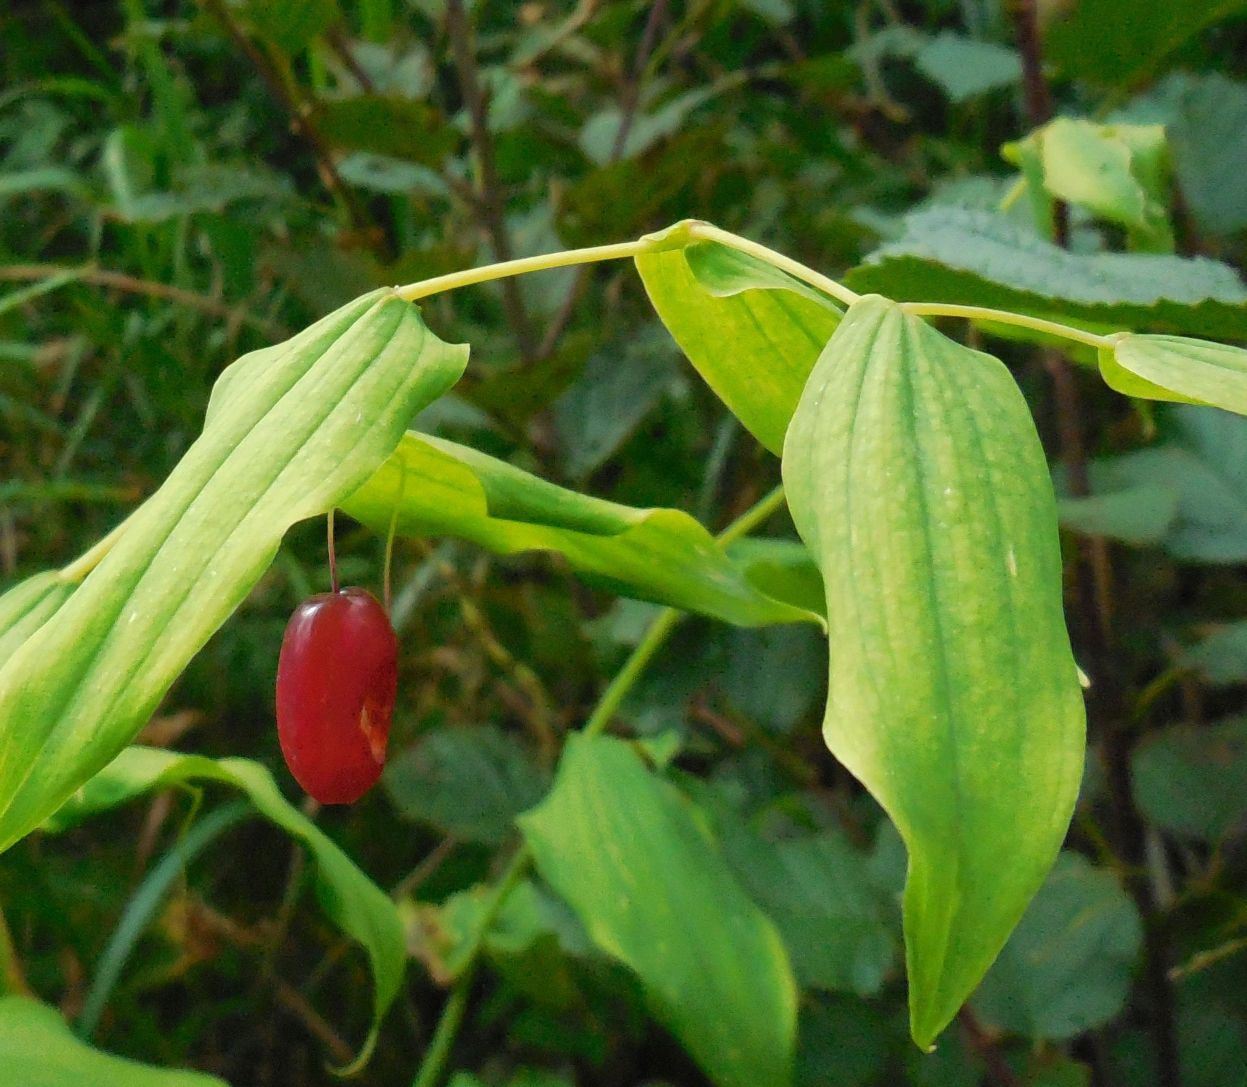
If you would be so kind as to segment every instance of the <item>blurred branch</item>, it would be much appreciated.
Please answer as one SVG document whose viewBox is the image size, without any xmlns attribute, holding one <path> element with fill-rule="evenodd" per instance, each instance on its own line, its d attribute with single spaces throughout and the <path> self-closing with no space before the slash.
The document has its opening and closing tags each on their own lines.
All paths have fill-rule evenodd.
<svg viewBox="0 0 1247 1087">
<path fill-rule="evenodd" d="M 620 97 L 620 121 L 606 165 L 617 163 L 622 155 L 639 107 L 645 72 L 656 41 L 658 28 L 666 14 L 667 0 L 653 0 L 629 77 L 625 81 Z M 587 266 L 579 266 L 561 305 L 544 336 L 538 354 L 544 358 L 553 352 L 571 320 L 588 278 L 589 270 Z"/>
<path fill-rule="evenodd" d="M 477 157 L 479 180 L 479 210 L 496 259 L 503 262 L 513 259 L 514 251 L 505 221 L 504 201 L 498 176 L 493 138 L 488 122 L 488 99 L 480 84 L 471 29 L 462 0 L 446 0 L 446 25 L 463 98 L 469 114 L 472 142 Z M 534 338 L 518 284 L 513 280 L 504 280 L 501 285 L 504 307 L 522 356 L 530 360 L 535 354 Z"/>
<path fill-rule="evenodd" d="M 1131 776 L 1131 754 L 1134 741 L 1130 710 L 1116 669 L 1117 655 L 1112 620 L 1112 567 L 1107 541 L 1102 537 L 1079 537 L 1076 555 L 1076 601 L 1083 653 L 1093 682 L 1088 694 L 1089 715 L 1102 729 L 1104 761 L 1115 826 L 1113 837 L 1124 869 L 1126 886 L 1144 921 L 1143 984 L 1149 998 L 1158 1077 L 1160 1087 L 1181 1087 L 1181 1078 L 1173 988 L 1167 972 L 1168 942 L 1161 923 L 1159 903 L 1146 876 L 1146 826 L 1135 804 Z M 1060 452 L 1073 495 L 1086 495 L 1090 492 L 1085 437 L 1085 418 L 1077 376 L 1066 358 L 1056 350 L 1044 349 L 1040 356 L 1053 384 Z M 1036 0 L 1011 0 L 1009 10 L 1022 63 L 1024 104 L 1031 129 L 1047 124 L 1053 114 L 1052 94 L 1044 74 Z M 1069 220 L 1067 203 L 1059 200 L 1054 203 L 1053 241 L 1064 248 L 1068 244 Z"/>
<path fill-rule="evenodd" d="M 367 210 L 355 192 L 346 185 L 338 172 L 331 147 L 312 120 L 310 107 L 300 100 L 269 57 L 246 33 L 233 17 L 223 0 L 201 0 L 204 7 L 218 22 L 231 40 L 248 58 L 271 94 L 286 111 L 290 119 L 292 130 L 308 144 L 313 153 L 322 182 L 342 205 L 351 220 L 352 229 L 370 236 L 375 234 L 375 227 Z"/>
<path fill-rule="evenodd" d="M 242 308 L 208 296 L 201 295 L 167 284 L 141 279 L 122 273 L 90 267 L 75 269 L 53 264 L 21 264 L 0 267 L 0 281 L 43 281 L 66 276 L 66 282 L 80 282 L 171 301 L 206 314 L 253 328 L 274 339 L 286 339 L 290 333 L 286 328 L 250 313 Z"/>
</svg>

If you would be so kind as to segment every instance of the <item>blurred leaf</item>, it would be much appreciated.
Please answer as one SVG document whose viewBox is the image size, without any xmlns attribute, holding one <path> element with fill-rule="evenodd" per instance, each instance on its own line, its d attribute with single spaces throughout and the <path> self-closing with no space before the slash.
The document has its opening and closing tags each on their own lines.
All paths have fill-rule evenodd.
<svg viewBox="0 0 1247 1087">
<path fill-rule="evenodd" d="M 102 1052 L 79 1041 L 57 1011 L 37 1001 L 18 996 L 0 996 L 0 1068 L 9 1083 L 23 1087 L 227 1087 L 224 1080 L 203 1073 L 153 1067 Z"/>
<path fill-rule="evenodd" d="M 1247 289 L 1230 266 L 1202 257 L 1189 259 L 1157 254 L 1071 253 L 1017 227 L 1001 216 L 968 209 L 940 207 L 907 215 L 903 237 L 876 250 L 846 276 L 850 287 L 861 292 L 880 292 L 894 299 L 957 302 L 1108 325 L 1155 328 L 1164 331 L 1231 338 L 1247 337 Z"/>
<path fill-rule="evenodd" d="M 1203 563 L 1231 563 L 1247 560 L 1247 421 L 1236 415 L 1208 408 L 1178 405 L 1157 410 L 1161 431 L 1168 439 L 1155 446 L 1091 463 L 1091 483 L 1097 494 L 1122 491 L 1141 486 L 1161 487 L 1178 495 L 1176 514 L 1162 543 L 1175 558 Z"/>
<path fill-rule="evenodd" d="M 789 733 L 816 708 L 821 694 L 821 673 L 827 646 L 822 633 L 806 624 L 730 630 L 726 635 L 726 662 L 717 684 L 733 708 L 771 732 L 779 734 Z M 767 676 L 769 681 L 763 685 L 758 682 L 758 676 Z"/>
<path fill-rule="evenodd" d="M 590 358 L 581 376 L 554 405 L 554 422 L 564 450 L 568 475 L 584 479 L 614 454 L 669 390 L 676 375 L 676 354 L 663 328 L 656 321 L 631 331 L 626 340 L 610 343 Z"/>
<path fill-rule="evenodd" d="M 1135 752 L 1132 763 L 1135 793 L 1140 809 L 1151 822 L 1168 830 L 1205 841 L 1216 841 L 1242 825 L 1247 811 L 1247 718 L 1235 717 L 1210 726 L 1177 725 L 1146 737 Z"/>
<path fill-rule="evenodd" d="M 687 514 L 671 509 L 636 509 L 571 492 L 467 447 L 410 432 L 396 453 L 364 486 L 342 504 L 343 510 L 382 533 L 387 531 L 399 493 L 398 532 L 414 536 L 447 535 L 465 539 L 502 555 L 543 549 L 561 553 L 578 573 L 612 592 L 668 604 L 747 626 L 778 622 L 819 621 L 814 614 L 765 595 L 749 581 L 702 526 Z"/>
<path fill-rule="evenodd" d="M 796 988 L 780 936 L 735 881 L 689 801 L 650 773 L 629 746 L 617 739 L 572 735 L 564 751 L 554 789 L 542 803 L 519 821 L 542 875 L 573 906 L 597 946 L 632 969 L 642 981 L 654 1015 L 669 1028 L 719 1087 L 785 1087 L 790 1082 L 796 1022 Z M 706 939 L 714 939 L 713 954 L 707 954 Z"/>
<path fill-rule="evenodd" d="M 1204 403 L 1247 416 L 1247 349 L 1202 340 L 1173 336 L 1136 335 L 1127 333 L 1115 339 L 1112 352 L 1101 351 L 1101 369 L 1107 383 L 1112 387 L 1133 396 L 1147 396 L 1136 383 L 1122 386 L 1113 379 L 1117 371 L 1106 369 L 1104 363 L 1109 355 L 1118 368 L 1162 390 L 1161 395 L 1151 394 L 1155 399 L 1178 399 Z"/>
<path fill-rule="evenodd" d="M 991 357 L 958 345 L 885 299 L 868 296 L 853 304 L 814 369 L 784 444 L 783 475 L 793 520 L 824 574 L 831 651 L 825 737 L 833 754 L 871 791 L 898 827 L 910 853 L 904 915 L 912 1035 L 920 1047 L 931 1044 L 979 982 L 1044 879 L 1065 835 L 1081 778 L 1084 711 L 1062 609 L 1062 570 L 1049 468 L 1026 403 L 1006 368 Z"/>
<path fill-rule="evenodd" d="M 945 30 L 920 47 L 913 58 L 919 71 L 941 87 L 953 102 L 961 102 L 986 92 L 1018 83 L 1021 78 L 1021 63 L 1016 50 L 990 42 L 977 40 Z"/>
<path fill-rule="evenodd" d="M 266 39 L 286 55 L 294 54 L 305 48 L 311 41 L 343 19 L 336 0 L 245 0 L 237 13 L 248 28 Z"/>
<path fill-rule="evenodd" d="M 653 112 L 640 112 L 632 118 L 619 158 L 628 159 L 640 155 L 660 140 L 673 135 L 685 126 L 686 119 L 689 114 L 721 91 L 721 85 L 714 84 L 681 93 Z M 614 157 L 613 153 L 623 116 L 622 110 L 617 106 L 611 106 L 591 117 L 581 131 L 579 143 L 586 156 L 597 166 L 607 165 Z M 738 76 L 730 82 L 739 82 Z"/>
<path fill-rule="evenodd" d="M 324 512 L 362 484 L 395 446 L 409 417 L 456 381 L 466 360 L 466 349 L 445 345 L 425 329 L 415 308 L 385 290 L 357 300 L 283 344 L 246 356 L 225 371 L 215 387 L 202 434 L 153 496 L 132 514 L 103 557 L 65 601 L 0 664 L 0 850 L 6 848 L 53 812 L 80 784 L 109 762 L 137 733 L 184 667 L 253 587 L 270 564 L 289 525 Z"/>
<path fill-rule="evenodd" d="M 886 1070 L 891 1052 L 894 1032 L 891 1023 L 880 1006 L 848 998 L 804 1002 L 801 1011 L 795 1082 L 798 1087 L 866 1087 L 886 1081 L 881 1078 Z"/>
<path fill-rule="evenodd" d="M 339 147 L 431 166 L 437 166 L 455 146 L 459 137 L 435 109 L 425 103 L 397 96 L 362 95 L 355 97 L 320 102 L 313 116 L 319 131 L 331 143 Z"/>
<path fill-rule="evenodd" d="M 1141 483 L 1122 490 L 1082 497 L 1065 497 L 1058 500 L 1057 509 L 1062 527 L 1086 535 L 1107 537 L 1137 546 L 1159 544 L 1166 536 L 1177 515 L 1180 494 L 1173 488 L 1162 483 Z"/>
<path fill-rule="evenodd" d="M 635 262 L 655 310 L 695 368 L 751 433 L 771 451 L 779 453 L 787 426 L 813 363 L 839 322 L 840 312 L 830 300 L 814 299 L 805 285 L 789 285 L 771 269 L 753 271 L 724 246 L 699 242 L 694 246 L 638 256 Z"/>
<path fill-rule="evenodd" d="M 1247 7 L 1243 0 L 1154 0 L 1142 6 L 1135 0 L 1078 0 L 1073 4 L 1051 8 L 1054 14 L 1046 28 L 1044 55 L 1068 77 L 1111 86 L 1135 83 L 1156 70 L 1160 63 L 1205 27 Z"/>
<path fill-rule="evenodd" d="M 1224 625 L 1185 652 L 1184 664 L 1199 670 L 1207 681 L 1214 684 L 1230 684 L 1247 683 L 1247 620 Z M 0 650 L 4 646 L 0 640 Z"/>
<path fill-rule="evenodd" d="M 215 759 L 138 746 L 125 749 L 102 771 L 87 781 L 44 825 L 51 832 L 61 832 L 93 814 L 117 806 L 147 792 L 194 780 L 219 782 L 243 790 L 263 816 L 304 844 L 315 858 L 320 902 L 337 927 L 365 948 L 375 982 L 371 1033 L 358 1058 L 360 1063 L 366 1060 L 376 1039 L 382 1017 L 398 993 L 405 969 L 406 955 L 401 923 L 389 896 L 375 885 L 330 838 L 282 796 L 268 770 L 248 759 Z"/>
<path fill-rule="evenodd" d="M 59 192 L 82 199 L 89 197 L 89 190 L 83 179 L 71 170 L 55 166 L 48 166 L 12 172 L 0 172 L 0 201 L 40 192 Z"/>
<path fill-rule="evenodd" d="M 748 891 L 773 920 L 782 935 L 802 988 L 850 991 L 860 996 L 878 995 L 896 960 L 897 944 L 892 925 L 894 907 L 883 899 L 870 875 L 866 857 L 851 847 L 843 835 L 833 831 L 770 842 L 742 827 L 732 829 L 729 823 L 722 836 L 725 855 Z"/>
<path fill-rule="evenodd" d="M 548 779 L 516 738 L 489 725 L 464 728 L 445 728 L 432 732 L 388 762 L 382 780 L 395 806 L 405 818 L 433 825 L 456 839 L 499 845 L 511 830 L 515 817 L 543 796 Z"/>
<path fill-rule="evenodd" d="M 1166 123 L 1175 158 L 1176 171 L 1185 199 L 1200 229 L 1226 236 L 1247 227 L 1247 187 L 1242 182 L 1247 173 L 1247 143 L 1241 136 L 1247 129 L 1247 85 L 1214 71 L 1202 74 L 1179 73 L 1166 80 L 1166 88 L 1175 105 Z"/>
<path fill-rule="evenodd" d="M 974 996 L 974 1006 L 984 1021 L 1002 1029 L 1036 1039 L 1064 1040 L 1112 1020 L 1125 1005 L 1141 948 L 1142 924 L 1135 906 L 1111 872 L 1095 868 L 1079 854 L 1064 852 Z"/>
</svg>

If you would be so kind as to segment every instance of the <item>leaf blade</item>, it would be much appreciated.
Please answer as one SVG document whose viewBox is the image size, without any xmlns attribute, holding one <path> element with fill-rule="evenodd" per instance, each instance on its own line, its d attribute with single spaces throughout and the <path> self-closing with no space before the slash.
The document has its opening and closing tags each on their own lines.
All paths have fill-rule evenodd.
<svg viewBox="0 0 1247 1087">
<path fill-rule="evenodd" d="M 825 738 L 834 755 L 875 795 L 895 822 L 910 852 L 904 912 L 912 1032 L 919 1045 L 930 1045 L 986 971 L 1058 854 L 1081 775 L 1083 708 L 1061 608 L 1061 566 L 1048 468 L 1023 398 L 1007 371 L 994 359 L 955 344 L 881 297 L 867 296 L 853 305 L 813 372 L 786 441 L 783 472 L 794 521 L 824 574 L 831 645 Z"/>
</svg>

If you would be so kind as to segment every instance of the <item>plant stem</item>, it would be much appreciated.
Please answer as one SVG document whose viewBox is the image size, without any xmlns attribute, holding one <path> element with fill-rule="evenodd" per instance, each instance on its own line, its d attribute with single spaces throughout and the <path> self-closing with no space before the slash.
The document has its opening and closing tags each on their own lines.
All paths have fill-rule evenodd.
<svg viewBox="0 0 1247 1087">
<path fill-rule="evenodd" d="M 757 258 L 785 272 L 848 305 L 858 300 L 859 295 L 842 284 L 818 273 L 803 264 L 760 244 L 700 221 L 689 224 L 689 236 L 695 239 L 715 242 Z"/>
<path fill-rule="evenodd" d="M 474 932 L 466 963 L 455 983 L 411 1087 L 437 1087 L 467 1008 L 467 1004 L 486 938 L 507 898 L 526 872 L 533 857 L 525 842 L 515 852 L 497 883 Z M 685 613 L 669 606 L 660 612 L 602 694 L 582 729 L 582 735 L 589 737 L 601 734 L 608 726 L 619 706 Z M 776 487 L 725 528 L 715 539 L 723 546 L 747 534 L 763 522 L 784 503 L 783 487 Z"/>
<path fill-rule="evenodd" d="M 1032 329 L 1101 349 L 1112 349 L 1119 334 L 1102 335 L 1049 320 L 986 307 L 935 302 L 902 302 L 900 307 L 910 315 L 925 316 L 959 317 L 977 321 L 989 321 Z"/>
<path fill-rule="evenodd" d="M 591 247 L 516 259 L 447 274 L 396 288 L 398 296 L 407 301 L 416 301 L 446 291 L 540 271 L 609 260 L 627 259 L 659 247 L 654 241 L 641 239 L 636 241 Z"/>
</svg>

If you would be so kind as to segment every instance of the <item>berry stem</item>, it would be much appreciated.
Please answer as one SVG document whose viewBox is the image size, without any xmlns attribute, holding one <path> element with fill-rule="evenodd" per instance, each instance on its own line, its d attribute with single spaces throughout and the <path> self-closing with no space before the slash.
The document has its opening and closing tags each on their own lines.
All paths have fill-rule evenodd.
<svg viewBox="0 0 1247 1087">
<path fill-rule="evenodd" d="M 335 533 L 334 529 L 335 519 L 335 511 L 333 507 L 327 513 L 327 545 L 331 590 L 335 594 L 339 592 L 340 586 L 337 567 L 335 544 Z"/>
</svg>

